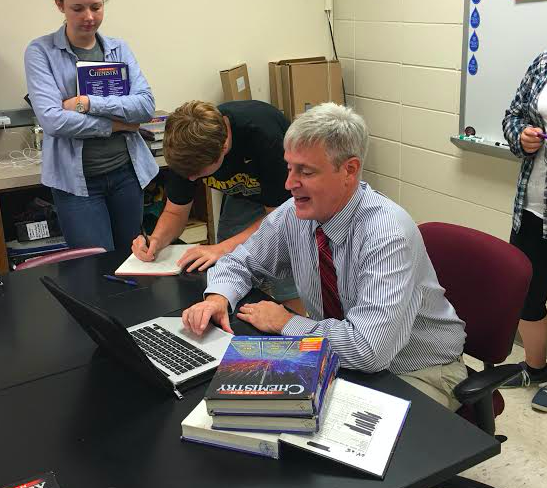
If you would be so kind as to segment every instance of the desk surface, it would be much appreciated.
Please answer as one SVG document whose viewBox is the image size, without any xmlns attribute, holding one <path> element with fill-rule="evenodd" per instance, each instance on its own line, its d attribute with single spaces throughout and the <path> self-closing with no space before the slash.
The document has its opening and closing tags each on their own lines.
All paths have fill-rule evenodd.
<svg viewBox="0 0 547 488">
<path fill-rule="evenodd" d="M 129 325 L 184 307 L 200 299 L 204 284 L 204 275 L 138 278 L 139 287 L 132 289 L 101 279 L 102 272 L 112 272 L 123 259 L 117 252 L 9 274 L 0 293 L 0 430 L 4 448 L 0 465 L 0 486 L 40 472 L 54 470 L 62 488 L 178 488 L 182 486 L 292 486 L 381 488 L 426 487 L 433 486 L 463 470 L 499 453 L 500 447 L 497 441 L 389 373 L 371 376 L 356 372 L 344 372 L 347 378 L 412 401 L 412 407 L 384 481 L 377 480 L 349 468 L 283 445 L 282 459 L 277 461 L 191 443 L 180 443 L 180 422 L 202 398 L 205 387 L 199 386 L 185 393 L 183 401 L 161 395 L 108 359 L 93 357 L 95 346 L 42 286 L 37 278 L 45 274 L 73 290 L 77 296 L 108 310 Z M 248 333 L 250 326 L 235 322 L 236 333 Z"/>
<path fill-rule="evenodd" d="M 205 386 L 197 387 L 186 393 L 182 402 L 170 397 L 157 396 L 149 387 L 109 361 L 100 361 L 84 367 L 6 390 L 0 391 L 0 419 L 4 449 L 0 469 L 0 484 L 53 469 L 62 488 L 150 488 L 154 486 L 165 488 L 178 488 L 182 486 L 219 487 L 245 486 L 324 487 L 394 488 L 431 486 L 500 452 L 497 441 L 448 411 L 401 380 L 390 374 L 370 377 L 348 372 L 348 379 L 363 379 L 366 385 L 413 400 L 410 412 L 386 476 L 383 482 L 339 464 L 329 462 L 308 453 L 284 446 L 278 461 L 222 449 L 180 441 L 180 422 L 202 398 Z"/>
<path fill-rule="evenodd" d="M 112 274 L 126 257 L 122 252 L 112 252 L 71 261 L 14 272 L 2 277 L 5 286 L 0 286 L 0 356 L 2 364 L 0 368 L 0 389 L 77 367 L 89 362 L 96 346 L 55 299 L 49 293 L 38 279 L 45 274 L 71 290 L 78 297 L 108 311 L 127 326 L 133 325 L 165 314 L 170 311 L 185 308 L 201 299 L 205 283 L 205 273 L 182 274 L 158 279 L 154 277 L 137 277 L 138 287 L 133 287 L 104 279 L 101 274 Z"/>
<path fill-rule="evenodd" d="M 127 256 L 123 253 L 115 251 L 81 259 L 14 272 L 2 277 L 5 286 L 0 286 L 0 390 L 15 385 L 75 368 L 89 363 L 95 350 L 95 345 L 74 320 L 46 289 L 38 279 L 46 274 L 81 299 L 108 311 L 127 327 L 176 311 L 183 309 L 201 300 L 206 281 L 206 273 L 194 273 L 163 277 L 140 276 L 135 278 L 138 283 L 137 288 L 103 279 L 102 274 L 112 274 Z M 253 328 L 232 317 L 234 330 L 240 334 L 251 333 Z M 260 300 L 265 296 L 254 290 L 250 299 Z"/>
</svg>

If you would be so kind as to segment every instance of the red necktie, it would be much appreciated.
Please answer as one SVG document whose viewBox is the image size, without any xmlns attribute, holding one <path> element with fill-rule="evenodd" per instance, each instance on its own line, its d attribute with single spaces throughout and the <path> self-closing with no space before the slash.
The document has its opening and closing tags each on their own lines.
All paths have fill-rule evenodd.
<svg viewBox="0 0 547 488">
<path fill-rule="evenodd" d="M 334 267 L 333 260 L 328 238 L 324 233 L 321 227 L 316 228 L 316 239 L 318 248 L 320 277 L 321 281 L 321 287 L 323 306 L 323 314 L 324 318 L 335 318 L 340 320 L 344 319 L 338 291 L 336 271 Z"/>
</svg>

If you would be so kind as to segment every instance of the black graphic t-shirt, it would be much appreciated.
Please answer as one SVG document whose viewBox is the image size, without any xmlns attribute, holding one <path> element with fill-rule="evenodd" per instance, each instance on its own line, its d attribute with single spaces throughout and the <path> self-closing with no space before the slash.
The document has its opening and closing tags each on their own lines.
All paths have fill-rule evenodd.
<svg viewBox="0 0 547 488">
<path fill-rule="evenodd" d="M 287 175 L 287 165 L 284 159 L 283 139 L 289 123 L 281 112 L 271 105 L 260 101 L 250 100 L 228 102 L 217 106 L 221 113 L 229 118 L 232 132 L 232 147 L 226 155 L 220 168 L 214 173 L 201 179 L 207 186 L 238 198 L 245 198 L 268 207 L 275 207 L 280 205 L 291 196 L 284 186 Z M 175 204 L 182 205 L 190 203 L 194 197 L 196 183 L 171 171 L 167 180 L 167 196 Z"/>
</svg>

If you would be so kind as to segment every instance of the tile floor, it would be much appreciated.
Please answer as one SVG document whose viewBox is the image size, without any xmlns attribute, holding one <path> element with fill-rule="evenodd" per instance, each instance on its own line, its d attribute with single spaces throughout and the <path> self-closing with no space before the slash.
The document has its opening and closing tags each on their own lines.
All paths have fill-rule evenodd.
<svg viewBox="0 0 547 488">
<path fill-rule="evenodd" d="M 505 401 L 505 409 L 502 415 L 496 419 L 496 433 L 506 435 L 509 439 L 503 444 L 501 454 L 462 473 L 466 477 L 488 484 L 496 488 L 547 488 L 547 413 L 532 410 L 530 403 L 538 387 L 502 390 Z M 513 351 L 507 362 L 512 363 L 518 363 L 524 359 L 524 352 L 522 347 L 515 344 Z M 480 363 L 466 356 L 465 362 L 476 369 L 481 369 Z"/>
</svg>

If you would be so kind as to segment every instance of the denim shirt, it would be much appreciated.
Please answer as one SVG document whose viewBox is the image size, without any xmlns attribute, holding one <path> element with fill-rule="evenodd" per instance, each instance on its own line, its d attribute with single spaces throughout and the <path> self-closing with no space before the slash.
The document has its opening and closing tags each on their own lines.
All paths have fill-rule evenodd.
<svg viewBox="0 0 547 488">
<path fill-rule="evenodd" d="M 124 62 L 128 65 L 130 92 L 128 96 L 89 97 L 90 107 L 87 114 L 62 109 L 62 101 L 76 96 L 76 56 L 70 47 L 64 25 L 56 32 L 33 40 L 25 51 L 25 64 L 28 92 L 36 116 L 44 131 L 41 178 L 42 184 L 79 196 L 89 196 L 83 171 L 82 158 L 83 139 L 97 137 L 110 137 L 113 118 L 130 123 L 141 123 L 152 119 L 155 108 L 155 101 L 150 88 L 132 52 L 124 41 L 97 34 L 104 50 L 105 61 Z M 138 131 L 125 133 L 128 151 L 141 187 L 145 187 L 159 171 L 158 166 Z"/>
</svg>

